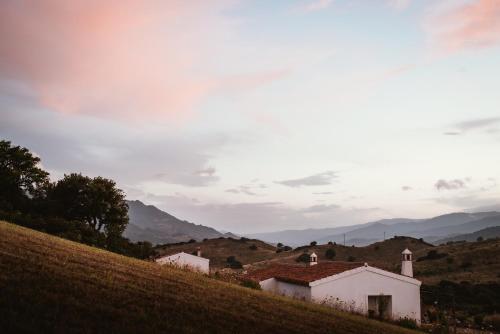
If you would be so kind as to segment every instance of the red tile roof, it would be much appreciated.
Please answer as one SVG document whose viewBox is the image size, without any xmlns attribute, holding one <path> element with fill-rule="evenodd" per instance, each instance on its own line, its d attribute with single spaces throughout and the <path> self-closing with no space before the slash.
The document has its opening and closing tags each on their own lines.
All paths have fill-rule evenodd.
<svg viewBox="0 0 500 334">
<path fill-rule="evenodd" d="M 334 262 L 321 262 L 316 265 L 310 266 L 277 265 L 272 265 L 272 266 L 254 271 L 248 274 L 247 278 L 257 281 L 265 280 L 273 277 L 278 280 L 290 283 L 307 286 L 311 282 L 360 267 L 364 266 L 364 263 L 358 262 L 343 262 L 338 261 Z"/>
</svg>

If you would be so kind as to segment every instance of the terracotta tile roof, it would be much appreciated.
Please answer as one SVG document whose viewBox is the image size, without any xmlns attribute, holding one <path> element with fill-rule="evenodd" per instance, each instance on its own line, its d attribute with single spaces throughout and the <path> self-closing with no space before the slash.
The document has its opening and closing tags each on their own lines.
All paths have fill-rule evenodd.
<svg viewBox="0 0 500 334">
<path fill-rule="evenodd" d="M 265 280 L 273 277 L 278 280 L 282 281 L 306 286 L 311 282 L 334 275 L 339 274 L 345 271 L 364 266 L 364 263 L 358 262 L 343 262 L 338 261 L 334 262 L 322 262 L 312 266 L 274 265 L 248 273 L 247 278 L 257 281 Z"/>
</svg>

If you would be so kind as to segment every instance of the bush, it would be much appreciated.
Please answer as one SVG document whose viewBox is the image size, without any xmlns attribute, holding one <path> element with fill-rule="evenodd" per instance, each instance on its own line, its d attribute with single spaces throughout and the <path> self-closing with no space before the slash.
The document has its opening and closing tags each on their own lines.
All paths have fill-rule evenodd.
<svg viewBox="0 0 500 334">
<path fill-rule="evenodd" d="M 245 287 L 257 290 L 261 290 L 261 287 L 259 283 L 253 280 L 247 279 L 245 279 L 241 281 L 241 285 Z"/>
<path fill-rule="evenodd" d="M 190 243 L 196 243 L 196 240 L 195 239 L 191 239 L 187 242 Z"/>
<path fill-rule="evenodd" d="M 284 251 L 288 251 L 292 250 L 292 247 L 288 246 L 284 246 L 283 249 Z"/>
<path fill-rule="evenodd" d="M 328 245 L 333 245 L 333 243 L 334 242 L 330 241 L 329 240 Z"/>
<path fill-rule="evenodd" d="M 336 255 L 336 253 L 335 249 L 331 248 L 327 249 L 325 253 L 325 257 L 328 259 L 334 259 Z"/>
<path fill-rule="evenodd" d="M 490 329 L 500 331 L 500 314 L 492 314 L 494 315 L 489 315 L 484 317 L 483 321 L 486 326 Z"/>
<path fill-rule="evenodd" d="M 310 259 L 310 255 L 307 253 L 305 252 L 303 253 L 299 256 L 297 257 L 295 261 L 298 262 L 300 262 L 309 263 Z"/>
<path fill-rule="evenodd" d="M 241 262 L 237 260 L 236 260 L 235 256 L 229 256 L 227 259 L 227 263 L 228 263 L 230 268 L 235 269 L 239 269 L 243 268 L 243 266 Z"/>
<path fill-rule="evenodd" d="M 283 245 L 280 241 L 277 245 L 278 249 L 279 248 L 283 247 Z"/>
<path fill-rule="evenodd" d="M 253 250 L 257 250 L 258 248 L 255 244 L 251 244 L 253 245 L 249 246 L 249 249 Z"/>
<path fill-rule="evenodd" d="M 480 236 L 475 240 L 478 242 L 480 242 L 484 240 L 485 239 L 481 236 Z"/>
<path fill-rule="evenodd" d="M 436 250 L 429 250 L 426 256 L 420 257 L 416 260 L 417 262 L 429 260 L 435 260 L 443 258 L 448 256 L 448 254 L 446 253 L 438 253 L 438 251 Z"/>
<path fill-rule="evenodd" d="M 236 260 L 234 261 L 233 262 L 229 264 L 230 268 L 235 269 L 242 269 L 243 267 L 242 263 L 239 261 Z"/>
<path fill-rule="evenodd" d="M 310 246 L 316 246 L 317 244 L 317 242 L 316 241 L 312 241 L 311 243 L 310 241 Z"/>
<path fill-rule="evenodd" d="M 418 327 L 416 321 L 413 319 L 411 319 L 406 317 L 404 318 L 400 318 L 399 320 L 395 321 L 396 324 L 402 327 L 410 329 L 418 329 Z"/>
<path fill-rule="evenodd" d="M 348 259 L 349 262 L 353 262 L 357 259 L 353 256 L 349 256 Z"/>
</svg>

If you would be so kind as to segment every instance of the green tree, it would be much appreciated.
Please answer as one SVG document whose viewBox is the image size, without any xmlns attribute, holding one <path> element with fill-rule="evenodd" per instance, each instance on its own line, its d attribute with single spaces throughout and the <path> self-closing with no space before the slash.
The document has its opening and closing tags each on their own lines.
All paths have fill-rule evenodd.
<svg viewBox="0 0 500 334">
<path fill-rule="evenodd" d="M 49 192 L 49 200 L 54 206 L 57 214 L 69 220 L 75 220 L 84 222 L 94 230 L 98 232 L 104 232 L 108 238 L 115 238 L 121 236 L 125 229 L 128 222 L 128 206 L 125 201 L 125 196 L 122 190 L 118 189 L 114 181 L 101 177 L 91 178 L 76 173 L 67 175 L 52 186 Z"/>
<path fill-rule="evenodd" d="M 336 253 L 335 249 L 331 248 L 327 249 L 325 253 L 325 257 L 329 259 L 334 259 L 336 255 Z"/>
<path fill-rule="evenodd" d="M 8 211 L 13 210 L 26 210 L 32 199 L 42 197 L 44 193 L 45 187 L 49 182 L 49 174 L 40 167 L 40 158 L 35 156 L 26 148 L 18 146 L 12 146 L 10 141 L 0 140 L 0 208 Z"/>
</svg>

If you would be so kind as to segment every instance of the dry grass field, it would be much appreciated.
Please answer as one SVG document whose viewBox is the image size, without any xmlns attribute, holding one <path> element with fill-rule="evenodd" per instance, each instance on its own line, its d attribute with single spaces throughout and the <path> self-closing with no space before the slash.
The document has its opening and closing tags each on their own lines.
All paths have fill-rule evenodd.
<svg viewBox="0 0 500 334">
<path fill-rule="evenodd" d="M 201 275 L 168 267 L 161 267 L 153 263 L 132 259 L 3 222 L 0 222 L 0 327 L 4 333 L 22 332 L 33 333 L 247 333 L 412 333 L 409 330 L 357 316 L 336 311 L 326 307 L 280 297 L 214 280 Z"/>
</svg>

